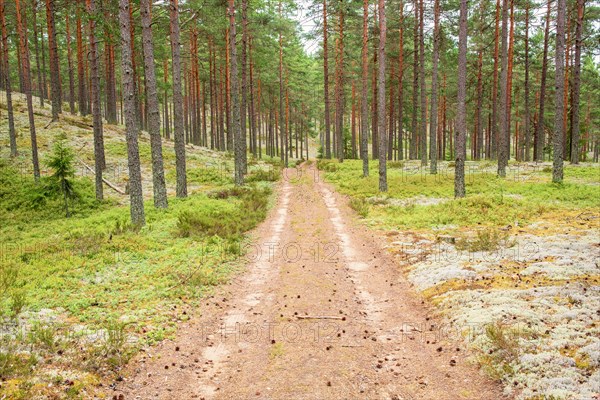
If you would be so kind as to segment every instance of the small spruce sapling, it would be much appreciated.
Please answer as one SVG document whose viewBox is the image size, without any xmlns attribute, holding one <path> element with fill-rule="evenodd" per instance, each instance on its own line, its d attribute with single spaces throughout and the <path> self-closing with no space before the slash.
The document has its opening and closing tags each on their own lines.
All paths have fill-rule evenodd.
<svg viewBox="0 0 600 400">
<path fill-rule="evenodd" d="M 72 179 L 75 174 L 74 164 L 75 156 L 72 150 L 68 145 L 66 141 L 66 134 L 59 135 L 54 143 L 52 152 L 47 160 L 47 166 L 54 171 L 50 178 L 53 188 L 59 189 L 63 196 L 66 218 L 70 217 L 70 214 L 68 201 L 76 196 L 73 185 Z"/>
</svg>

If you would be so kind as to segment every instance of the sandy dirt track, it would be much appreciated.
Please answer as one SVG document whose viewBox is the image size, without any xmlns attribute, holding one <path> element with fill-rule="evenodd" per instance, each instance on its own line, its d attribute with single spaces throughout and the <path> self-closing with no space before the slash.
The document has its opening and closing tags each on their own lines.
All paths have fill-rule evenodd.
<svg viewBox="0 0 600 400">
<path fill-rule="evenodd" d="M 246 270 L 206 301 L 196 317 L 179 327 L 177 338 L 146 350 L 132 362 L 125 377 L 109 395 L 126 399 L 484 399 L 503 399 L 500 386 L 484 377 L 470 361 L 461 341 L 430 317 L 432 313 L 410 286 L 375 234 L 357 223 L 344 198 L 322 181 L 312 165 L 284 171 L 284 178 L 278 186 L 277 202 L 266 221 L 253 232 L 253 240 L 248 249 Z"/>
</svg>

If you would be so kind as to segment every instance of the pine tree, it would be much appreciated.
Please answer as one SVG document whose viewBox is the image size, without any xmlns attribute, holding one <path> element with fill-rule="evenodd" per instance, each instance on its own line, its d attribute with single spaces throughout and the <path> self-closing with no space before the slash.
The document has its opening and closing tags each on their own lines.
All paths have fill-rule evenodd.
<svg viewBox="0 0 600 400">
<path fill-rule="evenodd" d="M 386 69 L 385 48 L 387 31 L 385 11 L 385 0 L 379 0 L 379 26 L 378 83 L 378 122 L 379 144 L 379 192 L 387 192 L 387 167 L 386 163 L 387 147 L 386 124 L 386 113 L 385 115 L 386 105 L 385 93 L 386 77 L 385 75 Z"/>
<path fill-rule="evenodd" d="M 502 0 L 502 19 L 501 42 L 501 63 L 500 84 L 500 102 L 499 115 L 500 123 L 498 147 L 498 176 L 502 177 L 506 177 L 506 169 L 508 162 L 508 156 L 507 152 L 508 148 L 509 121 L 508 94 L 508 0 Z"/>
<path fill-rule="evenodd" d="M 137 136 L 138 132 L 137 122 L 135 110 L 136 106 L 135 101 L 135 93 L 133 85 L 133 71 L 131 45 L 130 24 L 130 8 L 129 0 L 119 0 L 119 18 L 122 44 L 121 48 L 122 76 L 123 93 L 125 112 L 126 135 L 129 175 L 130 214 L 132 225 L 139 227 L 145 225 L 145 217 L 142 188 L 140 162 Z"/>
<path fill-rule="evenodd" d="M 11 153 L 11 157 L 15 157 L 18 155 L 16 137 L 12 99 L 12 93 L 10 73 L 10 67 L 8 47 L 8 35 L 6 25 L 5 11 L 6 11 L 4 0 L 0 0 L 0 21 L 2 40 L 2 50 L 3 54 L 2 56 L 3 66 L 2 64 L 3 74 L 5 79 L 4 86 L 6 93 L 7 104 L 8 122 L 9 137 Z"/>
<path fill-rule="evenodd" d="M 439 28 L 440 9 L 439 0 L 435 0 L 434 5 L 434 27 L 432 73 L 432 82 L 430 119 L 429 130 L 430 141 L 429 154 L 431 163 L 430 168 L 430 174 L 437 174 L 437 140 L 436 136 L 437 118 L 438 111 L 437 106 L 438 76 L 439 43 L 440 27 Z"/>
<path fill-rule="evenodd" d="M 17 30 L 19 38 L 19 51 L 22 63 L 23 87 L 23 91 L 26 96 L 29 126 L 31 140 L 33 173 L 35 181 L 39 181 L 40 177 L 40 172 L 38 154 L 37 139 L 33 106 L 33 102 L 31 90 L 31 81 L 30 64 L 28 42 L 26 30 L 27 25 L 26 23 L 24 10 L 21 9 L 20 0 L 15 0 L 15 4 L 17 20 Z"/>
<path fill-rule="evenodd" d="M 155 208 L 166 208 L 168 207 L 162 152 L 162 141 L 160 131 L 160 115 L 154 59 L 154 52 L 151 11 L 151 0 L 141 0 L 140 5 L 142 28 L 145 77 L 148 99 L 148 132 L 150 136 L 153 181 L 154 201 Z"/>
<path fill-rule="evenodd" d="M 577 0 L 577 23 L 575 35 L 575 53 L 573 75 L 572 112 L 572 121 L 571 128 L 572 132 L 571 139 L 571 157 L 570 159 L 572 164 L 578 164 L 580 155 L 580 118 L 579 114 L 580 104 L 581 74 L 581 62 L 582 40 L 582 35 L 584 16 L 584 12 L 585 0 Z"/>
<path fill-rule="evenodd" d="M 97 44 L 95 35 L 96 27 L 96 19 L 94 18 L 96 10 L 95 0 L 87 0 L 87 4 L 88 12 L 92 17 L 89 22 L 90 70 L 91 68 L 91 101 L 93 121 L 94 145 L 95 167 L 96 200 L 103 201 L 103 181 L 102 174 L 105 164 L 103 137 L 103 130 L 100 99 L 100 84 L 98 67 Z"/>
<path fill-rule="evenodd" d="M 465 171 L 464 173 L 466 154 L 466 99 L 467 39 L 467 20 L 468 16 L 467 7 L 467 0 L 460 0 L 459 42 L 458 67 L 457 111 L 456 131 L 455 182 L 454 192 L 456 198 L 465 197 Z"/>
<path fill-rule="evenodd" d="M 563 179 L 563 149 L 564 145 L 563 130 L 563 118 L 562 114 L 564 105 L 564 59 L 565 37 L 565 26 L 566 0 L 557 0 L 556 38 L 555 57 L 555 88 L 555 118 L 553 138 L 553 168 L 552 181 L 556 183 L 561 183 Z"/>
<path fill-rule="evenodd" d="M 183 101 L 181 81 L 180 37 L 179 18 L 179 7 L 178 0 L 169 0 L 170 10 L 170 32 L 172 55 L 172 70 L 173 92 L 173 108 L 174 134 L 176 162 L 176 193 L 177 197 L 187 197 L 187 180 L 186 169 L 185 146 L 185 134 L 183 128 Z"/>
<path fill-rule="evenodd" d="M 234 142 L 235 176 L 234 181 L 237 186 L 243 185 L 244 179 L 243 153 L 245 150 L 241 137 L 242 135 L 240 123 L 240 106 L 238 78 L 237 57 L 236 29 L 235 18 L 235 0 L 229 0 L 229 4 L 228 13 L 229 17 L 230 73 L 231 94 L 232 108 L 232 126 Z"/>
<path fill-rule="evenodd" d="M 361 124 L 360 137 L 361 144 L 360 149 L 361 158 L 363 162 L 363 177 L 367 177 L 369 173 L 368 146 L 368 4 L 368 0 L 363 0 L 363 23 L 362 46 L 362 70 L 361 93 L 361 116 L 360 120 Z"/>
</svg>

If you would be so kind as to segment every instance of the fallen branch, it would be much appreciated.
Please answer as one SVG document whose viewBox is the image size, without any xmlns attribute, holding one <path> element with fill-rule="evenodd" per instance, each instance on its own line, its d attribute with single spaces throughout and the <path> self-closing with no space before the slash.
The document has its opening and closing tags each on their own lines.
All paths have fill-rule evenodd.
<svg viewBox="0 0 600 400">
<path fill-rule="evenodd" d="M 345 318 L 346 317 L 332 316 L 310 316 L 308 315 L 304 316 L 300 316 L 300 315 L 296 317 L 299 319 L 325 319 L 340 320 L 344 320 Z"/>
<path fill-rule="evenodd" d="M 108 186 L 120 194 L 125 195 L 127 195 L 125 191 L 119 188 L 114 184 L 102 177 L 102 181 Z M 87 169 L 95 175 L 95 171 L 88 165 L 80 159 L 77 160 Z"/>
</svg>

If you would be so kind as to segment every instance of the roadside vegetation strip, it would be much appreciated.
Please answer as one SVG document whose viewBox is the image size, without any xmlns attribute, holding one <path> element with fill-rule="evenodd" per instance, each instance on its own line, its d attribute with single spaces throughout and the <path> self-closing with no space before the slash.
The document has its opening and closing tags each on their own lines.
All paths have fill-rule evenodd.
<svg viewBox="0 0 600 400">
<path fill-rule="evenodd" d="M 108 375 L 118 376 L 120 369 L 136 351 L 172 335 L 176 331 L 177 322 L 189 319 L 199 304 L 202 297 L 227 280 L 240 266 L 240 257 L 247 232 L 265 218 L 273 196 L 273 182 L 279 178 L 278 164 L 252 163 L 247 187 L 235 189 L 226 171 L 207 176 L 200 171 L 191 180 L 204 180 L 204 190 L 198 190 L 187 199 L 170 199 L 168 210 L 158 210 L 147 204 L 147 225 L 140 230 L 130 224 L 128 207 L 119 206 L 113 199 L 99 204 L 93 198 L 93 183 L 88 177 L 75 177 L 72 182 L 77 197 L 71 202 L 71 218 L 64 218 L 62 195 L 49 186 L 49 178 L 45 178 L 37 185 L 5 160 L 1 160 L 0 177 L 0 283 L 0 308 L 2 323 L 0 342 L 0 375 L 5 381 L 0 392 L 9 398 L 29 398 L 33 396 L 72 395 L 92 395 L 101 378 Z M 221 158 L 203 157 L 206 162 L 220 163 Z"/>
<path fill-rule="evenodd" d="M 419 172 L 420 166 L 414 162 L 401 162 L 389 170 L 389 191 L 384 198 L 377 193 L 377 177 L 361 178 L 361 163 L 347 160 L 342 164 L 330 161 L 320 161 L 319 166 L 326 180 L 334 184 L 338 190 L 350 197 L 349 205 L 366 224 L 381 231 L 391 252 L 416 289 L 434 304 L 449 333 L 459 333 L 451 339 L 468 342 L 469 347 L 476 350 L 474 358 L 488 375 L 504 383 L 506 392 L 520 399 L 542 399 L 593 398 L 600 390 L 600 314 L 600 276 L 597 263 L 600 225 L 600 171 L 597 163 L 565 167 L 565 181 L 562 185 L 551 184 L 551 169 L 544 166 L 508 166 L 515 172 L 511 178 L 499 179 L 485 169 L 485 162 L 471 165 L 472 176 L 467 176 L 468 193 L 475 193 L 459 200 L 452 199 L 453 177 L 451 163 L 441 163 L 442 177 Z"/>
</svg>

